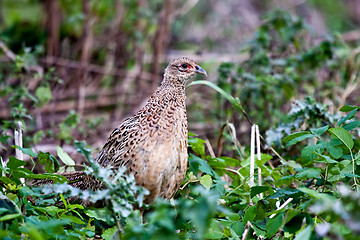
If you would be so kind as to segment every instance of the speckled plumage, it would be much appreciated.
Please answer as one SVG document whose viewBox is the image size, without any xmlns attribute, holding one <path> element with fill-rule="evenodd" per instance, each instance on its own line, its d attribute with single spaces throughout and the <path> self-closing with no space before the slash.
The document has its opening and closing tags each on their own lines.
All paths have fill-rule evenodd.
<svg viewBox="0 0 360 240">
<path fill-rule="evenodd" d="M 150 191 L 150 195 L 147 196 L 146 202 L 153 202 L 157 196 L 167 199 L 172 198 L 178 189 L 185 176 L 188 156 L 187 149 L 187 121 L 185 101 L 185 88 L 187 81 L 198 73 L 206 75 L 206 72 L 195 61 L 183 57 L 172 60 L 165 70 L 164 77 L 161 85 L 149 99 L 144 107 L 135 115 L 127 119 L 123 122 L 113 131 L 96 159 L 99 164 L 104 167 L 110 166 L 114 169 L 124 165 L 127 169 L 127 174 L 133 174 L 135 177 L 136 184 L 144 187 Z M 83 189 L 90 188 L 94 190 L 101 187 L 101 183 L 97 182 L 90 176 L 81 177 L 81 172 L 77 172 L 78 175 L 69 173 L 66 177 L 70 180 L 75 180 L 73 185 Z"/>
<path fill-rule="evenodd" d="M 164 73 L 164 78 L 160 86 L 150 98 L 142 109 L 134 116 L 127 119 L 116 128 L 112 133 L 97 158 L 97 162 L 104 167 L 111 165 L 114 169 L 125 165 L 128 174 L 134 174 L 137 184 L 144 187 L 150 191 L 150 195 L 146 198 L 147 202 L 151 202 L 158 196 L 167 199 L 172 198 L 184 178 L 187 167 L 187 121 L 185 101 L 185 88 L 187 80 L 197 73 L 207 73 L 199 67 L 195 61 L 187 58 L 179 58 L 170 62 Z M 188 65 L 187 69 L 182 69 L 184 64 Z"/>
</svg>

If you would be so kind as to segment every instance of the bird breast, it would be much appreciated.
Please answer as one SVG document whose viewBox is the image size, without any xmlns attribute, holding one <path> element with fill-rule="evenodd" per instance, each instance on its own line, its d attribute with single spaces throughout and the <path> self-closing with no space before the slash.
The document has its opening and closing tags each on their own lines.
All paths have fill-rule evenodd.
<svg viewBox="0 0 360 240">
<path fill-rule="evenodd" d="M 185 95 L 174 98 L 163 98 L 161 105 L 155 101 L 146 105 L 143 110 L 139 113 L 139 118 L 142 128 L 141 132 L 143 137 L 142 141 L 138 143 L 138 147 L 134 149 L 132 155 L 137 157 L 131 160 L 131 165 L 129 169 L 129 173 L 133 173 L 135 177 L 137 184 L 144 187 L 150 191 L 150 195 L 146 199 L 147 202 L 152 202 L 158 196 L 168 199 L 172 198 L 175 193 L 178 189 L 185 176 L 187 165 L 187 121 L 185 103 Z"/>
</svg>

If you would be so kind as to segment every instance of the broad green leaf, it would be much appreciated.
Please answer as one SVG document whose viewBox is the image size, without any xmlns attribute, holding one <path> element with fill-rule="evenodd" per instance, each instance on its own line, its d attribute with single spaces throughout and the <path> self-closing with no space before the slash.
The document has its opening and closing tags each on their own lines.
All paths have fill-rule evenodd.
<svg viewBox="0 0 360 240">
<path fill-rule="evenodd" d="M 33 173 L 29 170 L 25 168 L 19 168 L 15 170 L 14 170 L 12 174 L 14 178 L 29 178 L 29 175 L 30 177 Z"/>
<path fill-rule="evenodd" d="M 25 154 L 30 156 L 32 157 L 36 157 L 39 155 L 35 153 L 34 153 L 32 149 L 30 148 L 22 148 L 18 146 L 16 146 L 14 147 L 18 149 Z"/>
<path fill-rule="evenodd" d="M 323 160 L 328 163 L 333 163 L 337 164 L 339 162 L 337 161 L 336 161 L 330 158 L 329 156 L 323 155 L 319 153 L 318 153 L 315 151 L 316 154 L 321 157 L 321 160 Z"/>
<path fill-rule="evenodd" d="M 268 191 L 270 187 L 268 186 L 254 186 L 252 187 L 251 188 L 251 192 L 250 197 L 252 198 L 258 194 Z"/>
<path fill-rule="evenodd" d="M 305 169 L 298 173 L 296 175 L 297 178 L 301 178 L 310 179 L 316 177 L 318 177 L 321 173 L 321 169 L 317 168 L 307 168 L 309 169 Z"/>
<path fill-rule="evenodd" d="M 53 173 L 58 171 L 60 165 L 58 161 L 53 155 L 49 153 L 45 153 L 40 151 L 39 153 L 38 160 L 39 158 L 39 163 L 44 164 L 45 164 L 45 170 L 49 173 Z"/>
<path fill-rule="evenodd" d="M 85 224 L 82 220 L 74 216 L 69 215 L 65 215 L 65 214 L 60 217 L 64 219 L 69 219 L 72 223 L 81 224 Z"/>
<path fill-rule="evenodd" d="M 26 165 L 26 162 L 22 160 L 20 160 L 14 157 L 15 156 L 10 156 L 9 158 L 9 162 L 7 163 L 7 167 L 11 170 L 13 171 L 14 170 L 18 168 Z"/>
<path fill-rule="evenodd" d="M 350 105 L 344 105 L 344 106 L 340 108 L 340 111 L 344 112 L 348 112 L 352 111 L 356 109 L 359 109 L 359 107 Z"/>
<path fill-rule="evenodd" d="M 189 169 L 191 171 L 195 173 L 193 174 L 198 174 L 199 171 L 203 172 L 210 175 L 211 176 L 215 179 L 220 179 L 220 177 L 208 164 L 208 162 L 200 158 L 195 155 L 190 153 L 189 156 L 189 160 L 190 164 Z"/>
<path fill-rule="evenodd" d="M 89 209 L 85 211 L 85 214 L 90 217 L 99 220 L 106 222 L 108 220 L 109 216 L 109 212 L 104 209 L 97 209 L 91 210 L 93 209 Z"/>
<path fill-rule="evenodd" d="M 344 129 L 339 127 L 337 128 L 333 128 L 329 129 L 329 132 L 336 136 L 337 138 L 343 142 L 346 147 L 350 150 L 353 148 L 354 144 L 354 142 L 352 138 L 350 133 Z"/>
<path fill-rule="evenodd" d="M 310 129 L 310 132 L 315 135 L 319 135 L 319 136 L 321 135 L 328 130 L 329 126 L 328 125 L 326 126 L 315 129 Z"/>
<path fill-rule="evenodd" d="M 329 201 L 333 201 L 334 199 L 334 197 L 330 196 L 331 195 L 325 193 L 321 193 L 315 190 L 308 188 L 306 188 L 300 187 L 298 190 L 316 199 L 319 199 Z"/>
<path fill-rule="evenodd" d="M 119 236 L 119 235 L 117 226 L 114 226 L 114 227 L 106 229 L 101 235 L 103 238 L 104 239 L 117 239 L 115 238 Z"/>
<path fill-rule="evenodd" d="M 294 240 L 309 240 L 311 239 L 312 227 L 313 226 L 308 226 L 296 234 Z"/>
<path fill-rule="evenodd" d="M 52 98 L 52 94 L 49 86 L 41 86 L 36 89 L 35 94 L 39 101 L 38 100 L 38 104 L 40 107 L 43 106 L 49 102 Z"/>
<path fill-rule="evenodd" d="M 206 235 L 205 236 L 206 239 L 221 239 L 223 236 L 223 231 L 220 226 L 221 226 L 217 220 L 213 219 L 211 219 L 210 226 L 207 231 Z"/>
<path fill-rule="evenodd" d="M 206 142 L 202 139 L 198 138 L 189 138 L 188 140 L 188 144 L 191 148 L 196 154 L 201 156 L 203 159 L 205 156 L 205 148 L 204 143 Z"/>
<path fill-rule="evenodd" d="M 239 214 L 234 213 L 230 213 L 228 216 L 229 220 L 234 221 L 239 221 L 240 219 L 240 218 Z"/>
<path fill-rule="evenodd" d="M 28 179 L 48 179 L 54 182 L 55 183 L 63 183 L 67 182 L 67 181 L 66 177 L 63 176 L 58 174 L 50 173 L 45 173 L 41 174 L 32 174 L 27 176 Z"/>
<path fill-rule="evenodd" d="M 266 216 L 266 208 L 267 208 L 263 200 L 260 200 L 260 202 L 259 200 L 255 206 L 256 206 L 256 215 L 254 219 L 254 221 L 261 220 L 263 220 Z"/>
<path fill-rule="evenodd" d="M 210 175 L 205 175 L 200 178 L 200 182 L 208 191 L 211 188 L 212 184 L 212 179 Z"/>
<path fill-rule="evenodd" d="M 339 159 L 343 154 L 343 149 L 339 147 L 331 146 L 327 146 L 326 148 L 327 150 L 331 155 L 333 157 L 336 159 Z"/>
<path fill-rule="evenodd" d="M 248 222 L 246 221 L 250 221 L 250 222 L 254 220 L 256 213 L 256 206 L 250 206 L 246 211 L 243 217 L 243 222 L 246 223 Z"/>
<path fill-rule="evenodd" d="M 267 236 L 269 239 L 278 232 L 283 223 L 283 213 L 279 213 L 281 214 L 277 214 L 274 218 L 269 218 L 266 224 L 266 228 Z"/>
<path fill-rule="evenodd" d="M 315 154 L 315 151 L 319 153 L 322 153 L 325 148 L 326 145 L 322 143 L 319 143 L 315 145 L 309 145 L 306 147 L 301 151 L 301 158 L 302 162 L 306 164 L 310 163 L 316 159 L 319 157 L 317 156 L 319 155 Z"/>
<path fill-rule="evenodd" d="M 307 131 L 302 131 L 304 132 L 298 132 L 291 134 L 283 139 L 282 141 L 283 143 L 287 143 L 286 147 L 288 147 L 297 143 L 308 138 L 314 137 L 316 136 Z"/>
<path fill-rule="evenodd" d="M 57 146 L 57 153 L 58 157 L 62 160 L 63 163 L 70 166 L 74 166 L 75 164 L 74 160 L 59 146 Z"/>
</svg>

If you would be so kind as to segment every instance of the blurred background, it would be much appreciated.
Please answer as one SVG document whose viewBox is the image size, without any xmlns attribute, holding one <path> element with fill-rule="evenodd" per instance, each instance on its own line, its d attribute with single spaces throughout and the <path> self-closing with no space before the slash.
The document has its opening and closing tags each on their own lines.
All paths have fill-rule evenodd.
<svg viewBox="0 0 360 240">
<path fill-rule="evenodd" d="M 294 103 L 301 108 L 301 103 L 310 105 L 317 101 L 329 111 L 333 113 L 345 104 L 358 104 L 360 94 L 358 86 L 358 45 L 360 38 L 360 0 L 268 0 L 246 0 L 236 1 L 198 0 L 168 1 L 151 0 L 0 0 L 0 118 L 2 122 L 1 153 L 5 157 L 11 154 L 9 149 L 14 120 L 22 120 L 24 127 L 24 146 L 52 153 L 58 144 L 71 154 L 74 139 L 84 140 L 94 148 L 101 147 L 112 130 L 125 118 L 135 113 L 160 84 L 163 69 L 171 58 L 183 56 L 195 59 L 209 74 L 208 79 L 239 100 L 250 119 L 238 112 L 212 89 L 203 85 L 194 85 L 187 89 L 189 131 L 206 140 L 218 155 L 231 155 L 236 149 L 222 146 L 224 141 L 236 141 L 240 149 L 242 144 L 248 144 L 250 121 L 260 125 L 260 131 L 268 136 L 268 144 L 276 144 L 284 134 L 299 126 L 285 126 Z M 324 121 L 330 121 L 330 117 L 324 117 Z"/>
</svg>

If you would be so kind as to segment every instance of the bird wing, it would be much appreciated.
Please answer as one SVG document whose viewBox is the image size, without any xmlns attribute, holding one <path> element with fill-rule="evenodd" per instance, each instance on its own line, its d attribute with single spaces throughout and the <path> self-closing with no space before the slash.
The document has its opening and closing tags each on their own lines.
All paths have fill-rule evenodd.
<svg viewBox="0 0 360 240">
<path fill-rule="evenodd" d="M 95 160 L 103 167 L 110 165 L 114 168 L 117 168 L 121 166 L 125 166 L 128 160 L 129 160 L 128 155 L 131 150 L 134 146 L 134 139 L 141 134 L 141 128 L 140 123 L 135 116 L 127 119 L 123 122 L 112 132 L 103 148 Z"/>
</svg>

